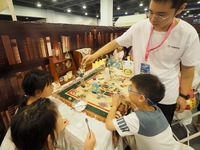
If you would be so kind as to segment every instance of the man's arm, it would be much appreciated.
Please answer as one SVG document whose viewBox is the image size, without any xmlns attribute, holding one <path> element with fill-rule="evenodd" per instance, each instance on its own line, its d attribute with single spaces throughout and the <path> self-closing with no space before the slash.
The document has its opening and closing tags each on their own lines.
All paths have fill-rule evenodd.
<svg viewBox="0 0 200 150">
<path fill-rule="evenodd" d="M 110 42 L 104 46 L 94 53 L 95 54 L 85 56 L 82 60 L 82 64 L 89 64 L 93 62 L 98 58 L 101 56 L 102 56 L 112 51 L 118 47 L 121 46 L 115 41 L 117 40 L 114 40 Z"/>
<path fill-rule="evenodd" d="M 104 55 L 114 50 L 120 46 L 116 41 L 117 40 L 114 40 L 110 42 L 105 45 L 93 54 L 94 58 L 96 59 L 103 55 Z"/>
<path fill-rule="evenodd" d="M 192 86 L 192 82 L 194 77 L 194 73 L 195 67 L 193 66 L 191 67 L 185 66 L 181 64 L 181 90 L 180 92 L 185 95 L 187 95 L 189 93 L 190 89 Z M 184 111 L 187 104 L 185 99 L 179 96 L 177 100 L 177 105 L 176 109 L 178 112 L 182 112 Z"/>
</svg>

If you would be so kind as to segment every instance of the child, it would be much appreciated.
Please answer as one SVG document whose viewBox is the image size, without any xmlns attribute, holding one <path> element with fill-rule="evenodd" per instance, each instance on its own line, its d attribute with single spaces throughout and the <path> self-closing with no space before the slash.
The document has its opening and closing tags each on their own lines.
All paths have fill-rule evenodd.
<svg viewBox="0 0 200 150">
<path fill-rule="evenodd" d="M 115 51 L 114 49 L 113 55 L 115 59 L 115 60 L 119 60 L 119 61 L 123 59 L 124 55 L 124 53 L 123 46 L 119 46 Z"/>
<path fill-rule="evenodd" d="M 48 72 L 42 70 L 34 69 L 33 69 L 26 74 L 23 80 L 22 85 L 25 94 L 24 96 L 18 110 L 19 111 L 26 109 L 26 107 L 41 98 L 47 97 L 51 95 L 53 91 L 53 87 L 52 84 L 53 80 L 54 80 L 52 75 Z M 15 150 L 15 146 L 13 142 L 12 143 L 10 128 L 9 128 L 2 142 L 0 149 L 13 150 Z M 68 121 L 66 120 L 65 120 L 67 125 Z"/>
<path fill-rule="evenodd" d="M 11 134 L 13 141 L 18 149 L 23 150 L 53 150 L 57 148 L 59 148 L 59 146 L 56 141 L 58 137 L 58 135 L 66 126 L 67 125 L 65 119 L 64 121 L 56 106 L 56 104 L 49 99 L 47 98 L 41 98 L 23 108 L 19 111 L 17 113 L 13 119 L 11 125 Z M 91 131 L 89 138 L 86 138 L 86 141 L 84 146 L 86 150 L 93 150 L 94 148 L 95 142 L 95 138 L 93 132 Z"/>
<path fill-rule="evenodd" d="M 47 97 L 51 95 L 53 91 L 53 87 L 52 84 L 53 80 L 54 80 L 52 75 L 50 73 L 43 70 L 34 69 L 30 71 L 25 75 L 25 76 L 22 83 L 22 87 L 24 91 L 24 95 L 21 101 L 22 101 L 20 105 L 18 110 L 19 110 L 28 105 L 29 105 L 34 102 L 38 99 L 43 97 Z M 10 129 L 8 129 L 8 130 L 1 145 L 1 149 L 14 150 L 15 148 L 15 146 L 12 141 L 10 133 Z"/>
<path fill-rule="evenodd" d="M 120 103 L 119 95 L 114 95 L 112 98 L 112 107 L 106 119 L 106 126 L 108 130 L 113 131 L 117 130 L 120 136 L 127 136 L 134 135 L 136 143 L 136 149 L 143 150 L 147 149 L 149 150 L 153 150 L 157 149 L 162 150 L 178 150 L 177 144 L 178 145 L 173 136 L 170 126 L 162 112 L 156 105 L 160 101 L 163 99 L 165 92 L 165 88 L 163 84 L 159 80 L 156 76 L 149 74 L 139 74 L 131 78 L 131 84 L 128 89 L 130 102 L 132 107 L 136 111 L 129 114 L 120 118 L 115 118 L 115 114 Z"/>
<path fill-rule="evenodd" d="M 22 102 L 20 107 L 22 107 L 30 104 L 38 99 L 43 97 L 47 97 L 51 95 L 53 91 L 53 86 L 52 84 L 54 79 L 52 75 L 49 73 L 43 70 L 34 69 L 27 73 L 23 80 L 22 86 L 25 94 L 23 98 L 22 97 Z"/>
</svg>

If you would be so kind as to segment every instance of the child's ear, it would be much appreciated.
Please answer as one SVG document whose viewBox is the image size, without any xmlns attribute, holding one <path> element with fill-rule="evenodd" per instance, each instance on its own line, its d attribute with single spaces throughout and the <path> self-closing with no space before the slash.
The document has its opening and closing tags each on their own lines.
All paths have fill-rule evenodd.
<svg viewBox="0 0 200 150">
<path fill-rule="evenodd" d="M 49 149 L 52 149 L 50 150 L 55 149 L 54 142 L 52 139 L 50 133 L 47 138 L 48 145 Z"/>
<path fill-rule="evenodd" d="M 146 98 L 145 99 L 144 95 L 140 95 L 139 100 L 139 102 L 144 102 Z"/>
<path fill-rule="evenodd" d="M 52 143 L 51 135 L 49 134 L 47 138 L 47 141 L 50 143 Z"/>
<path fill-rule="evenodd" d="M 48 143 L 49 142 L 52 142 L 50 133 L 47 138 Z"/>
</svg>

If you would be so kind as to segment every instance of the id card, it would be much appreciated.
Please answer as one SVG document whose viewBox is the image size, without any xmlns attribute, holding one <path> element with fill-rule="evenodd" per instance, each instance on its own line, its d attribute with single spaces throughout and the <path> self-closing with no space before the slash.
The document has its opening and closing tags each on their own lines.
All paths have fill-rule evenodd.
<svg viewBox="0 0 200 150">
<path fill-rule="evenodd" d="M 141 67 L 140 72 L 142 74 L 150 74 L 150 65 L 145 63 L 141 63 Z"/>
</svg>

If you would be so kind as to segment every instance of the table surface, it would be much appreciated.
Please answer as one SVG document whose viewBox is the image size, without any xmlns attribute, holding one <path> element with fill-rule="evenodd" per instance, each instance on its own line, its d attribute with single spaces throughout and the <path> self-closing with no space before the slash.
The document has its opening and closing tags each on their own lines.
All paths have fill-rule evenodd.
<svg viewBox="0 0 200 150">
<path fill-rule="evenodd" d="M 112 106 L 112 102 L 111 95 L 115 93 L 123 93 L 124 95 L 128 95 L 128 85 L 130 85 L 130 78 L 125 77 L 121 75 L 122 70 L 119 70 L 113 67 L 111 79 L 110 81 L 105 81 L 104 78 L 104 72 L 99 72 L 97 73 L 92 71 L 86 74 L 82 79 L 84 79 L 84 86 L 85 87 L 81 86 L 80 78 L 76 79 L 78 80 L 73 81 L 60 91 L 57 93 L 60 97 L 63 102 L 70 106 L 72 106 L 73 101 L 78 100 L 85 101 L 87 104 L 86 109 L 84 110 L 88 115 L 97 119 L 104 122 L 107 115 L 109 111 Z M 127 104 L 123 103 L 123 104 L 120 108 L 119 106 L 119 110 L 116 114 L 116 117 L 120 117 L 120 116 L 124 115 L 129 107 Z M 95 77 L 99 85 L 99 89 L 97 94 L 92 93 L 92 88 L 93 78 Z"/>
<path fill-rule="evenodd" d="M 81 87 L 80 78 L 77 78 L 76 81 L 72 81 L 62 86 L 60 90 L 53 92 L 58 95 L 50 97 L 58 106 L 59 110 L 65 119 L 66 117 L 70 122 L 66 128 L 65 134 L 68 138 L 70 137 L 72 145 L 75 144 L 78 149 L 83 149 L 84 142 L 86 137 L 88 133 L 88 129 L 85 120 L 87 117 L 89 126 L 94 133 L 97 141 L 95 146 L 95 150 L 103 149 L 106 150 L 113 150 L 112 133 L 106 129 L 104 121 L 111 107 L 112 102 L 111 95 L 115 92 L 119 92 L 124 94 L 128 94 L 127 88 L 130 83 L 130 78 L 124 77 L 120 75 L 116 75 L 121 73 L 121 70 L 112 70 L 113 74 L 110 81 L 106 82 L 104 80 L 104 74 L 103 72 L 95 74 L 93 69 L 85 73 L 84 79 L 85 77 L 85 88 Z M 81 112 L 78 112 L 71 107 L 73 101 L 78 99 L 88 102 L 85 110 Z M 96 77 L 101 88 L 101 98 L 98 98 L 97 94 L 92 93 L 91 85 L 93 77 Z M 121 138 L 119 138 L 118 147 L 115 149 L 123 149 L 123 143 Z M 116 117 L 121 116 L 121 111 L 117 113 Z M 105 86 L 109 86 L 105 88 Z M 86 95 L 84 96 L 81 95 Z"/>
</svg>

